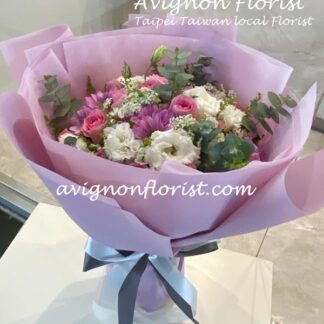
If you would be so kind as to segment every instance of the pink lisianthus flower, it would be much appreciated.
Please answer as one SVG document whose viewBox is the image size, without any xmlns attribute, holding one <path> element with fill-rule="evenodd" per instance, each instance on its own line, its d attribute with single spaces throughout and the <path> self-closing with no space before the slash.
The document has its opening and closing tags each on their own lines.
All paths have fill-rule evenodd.
<svg viewBox="0 0 324 324">
<path fill-rule="evenodd" d="M 99 104 L 103 104 L 106 100 L 110 98 L 110 96 L 109 92 L 102 92 L 100 91 L 96 93 L 86 97 L 85 100 L 85 106 L 92 109 L 97 109 L 99 106 Z"/>
<path fill-rule="evenodd" d="M 261 161 L 261 159 L 259 151 L 256 151 L 252 153 L 250 157 L 250 160 L 253 161 Z"/>
<path fill-rule="evenodd" d="M 99 151 L 94 154 L 99 157 L 104 158 L 106 157 L 105 153 L 103 149 L 99 150 Z"/>
<path fill-rule="evenodd" d="M 172 101 L 170 105 L 170 109 L 174 114 L 176 116 L 181 116 L 191 114 L 194 118 L 198 118 L 199 116 L 198 108 L 196 103 L 194 99 L 188 96 L 184 95 L 177 95 Z"/>
<path fill-rule="evenodd" d="M 106 90 L 109 91 L 114 90 L 118 90 L 123 88 L 123 86 L 119 80 L 117 79 L 113 79 L 115 80 L 108 81 L 105 86 Z"/>
<path fill-rule="evenodd" d="M 106 115 L 99 109 L 95 109 L 84 119 L 82 127 L 82 133 L 87 137 L 91 138 L 94 144 L 98 144 L 99 143 L 101 138 L 101 134 L 106 125 L 107 121 Z"/>
<path fill-rule="evenodd" d="M 162 85 L 168 84 L 168 79 L 164 77 L 160 76 L 156 74 L 152 74 L 146 79 L 144 83 L 142 83 L 141 87 L 149 88 L 153 89 L 152 88 Z"/>
<path fill-rule="evenodd" d="M 186 166 L 192 168 L 193 169 L 197 169 L 197 167 L 196 163 L 193 163 L 193 162 L 189 164 L 186 164 Z"/>
<path fill-rule="evenodd" d="M 111 107 L 113 108 L 119 106 L 123 101 L 127 94 L 127 89 L 121 89 L 117 88 L 113 88 L 108 92 L 102 92 L 100 91 L 95 94 L 91 94 L 90 96 L 85 97 L 85 103 L 83 107 L 79 110 L 70 118 L 69 123 L 69 127 L 73 127 L 74 131 L 81 130 L 83 123 L 85 119 L 93 110 L 98 109 L 100 104 L 104 104 L 107 99 L 111 99 L 112 103 Z"/>
<path fill-rule="evenodd" d="M 73 134 L 77 136 L 81 135 L 82 133 L 80 127 L 72 126 L 70 128 L 69 126 L 69 131 Z"/>
<path fill-rule="evenodd" d="M 137 162 L 132 162 L 128 165 L 135 167 L 144 169 L 148 168 L 148 165 L 139 163 Z"/>
<path fill-rule="evenodd" d="M 219 120 L 217 126 L 217 128 L 221 129 L 219 130 L 224 130 L 225 128 L 225 124 L 223 120 Z"/>
<path fill-rule="evenodd" d="M 111 107 L 114 108 L 120 106 L 123 102 L 125 98 L 127 95 L 127 90 L 125 89 L 114 89 L 108 92 L 109 98 L 113 99 L 112 100 L 112 104 Z"/>
<path fill-rule="evenodd" d="M 151 135 L 155 131 L 165 131 L 170 129 L 170 120 L 173 115 L 168 109 L 160 109 L 157 105 L 149 105 L 142 107 L 138 114 L 131 119 L 134 124 L 132 129 L 134 133 L 136 139 L 140 139 L 142 140 Z"/>
</svg>

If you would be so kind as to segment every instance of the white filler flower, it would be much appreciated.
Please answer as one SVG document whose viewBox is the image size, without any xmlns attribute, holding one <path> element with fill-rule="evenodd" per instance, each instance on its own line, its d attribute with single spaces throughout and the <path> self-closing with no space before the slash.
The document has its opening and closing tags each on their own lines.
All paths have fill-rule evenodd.
<svg viewBox="0 0 324 324">
<path fill-rule="evenodd" d="M 137 86 L 145 82 L 145 79 L 143 75 L 137 75 L 132 77 L 128 80 L 132 83 L 133 86 Z M 118 78 L 119 81 L 123 83 L 125 83 L 125 81 L 124 76 L 123 78 L 122 76 Z"/>
<path fill-rule="evenodd" d="M 196 88 L 186 90 L 184 91 L 184 95 L 189 96 L 193 98 L 197 104 L 199 113 L 202 115 L 209 116 L 215 116 L 220 112 L 221 104 L 222 100 L 218 99 L 217 99 L 209 93 L 207 91 L 204 87 L 194 87 Z"/>
<path fill-rule="evenodd" d="M 223 119 L 225 126 L 225 130 L 239 129 L 242 125 L 242 120 L 243 118 L 246 114 L 239 109 L 232 105 L 228 105 L 220 114 L 220 118 Z"/>
<path fill-rule="evenodd" d="M 104 129 L 105 140 L 104 141 L 104 149 L 108 158 L 114 161 L 121 162 L 128 160 L 134 159 L 142 143 L 140 140 L 136 140 L 132 131 L 128 123 L 122 123 L 117 125 L 114 127 L 108 127 Z"/>
<path fill-rule="evenodd" d="M 166 160 L 174 161 L 178 162 L 182 164 L 189 164 L 198 160 L 200 152 L 199 148 L 194 145 L 190 137 L 184 132 L 178 131 L 172 129 L 164 132 L 158 131 L 154 132 L 151 137 L 152 141 L 150 146 L 146 148 L 145 157 L 145 162 L 151 167 L 155 169 L 160 169 L 163 164 Z"/>
</svg>

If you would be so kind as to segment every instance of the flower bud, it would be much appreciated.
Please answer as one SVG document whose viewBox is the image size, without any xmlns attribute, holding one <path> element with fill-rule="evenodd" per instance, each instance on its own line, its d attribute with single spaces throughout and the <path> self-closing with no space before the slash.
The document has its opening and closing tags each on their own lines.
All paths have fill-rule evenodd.
<svg viewBox="0 0 324 324">
<path fill-rule="evenodd" d="M 158 65 L 156 64 L 162 59 L 165 54 L 167 49 L 165 45 L 162 45 L 154 51 L 151 61 L 152 66 Z"/>
</svg>

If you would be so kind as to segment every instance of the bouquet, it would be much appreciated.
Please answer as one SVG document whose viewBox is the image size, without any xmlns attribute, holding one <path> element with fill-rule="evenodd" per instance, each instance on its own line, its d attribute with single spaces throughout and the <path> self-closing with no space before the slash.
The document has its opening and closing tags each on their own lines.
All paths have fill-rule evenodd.
<svg viewBox="0 0 324 324">
<path fill-rule="evenodd" d="M 183 275 L 184 257 L 217 250 L 216 239 L 254 231 L 279 224 L 313 212 L 323 207 L 324 199 L 323 151 L 301 160 L 296 160 L 309 134 L 313 118 L 317 86 L 312 87 L 302 99 L 296 100 L 286 87 L 292 68 L 261 53 L 236 42 L 234 27 L 218 28 L 172 26 L 159 30 L 146 27 L 132 28 L 132 17 L 128 29 L 75 37 L 67 26 L 59 26 L 7 41 L 1 44 L 3 54 L 20 86 L 18 91 L 4 94 L 0 97 L 1 125 L 68 214 L 90 237 L 86 247 L 85 270 L 110 263 L 103 301 L 93 309 L 101 314 L 109 309 L 118 310 L 118 319 L 109 319 L 111 323 L 129 324 L 133 322 L 135 304 L 146 311 L 152 312 L 164 306 L 169 296 L 195 324 L 196 291 Z M 241 193 L 241 186 L 255 188 L 252 195 Z M 122 189 L 101 191 L 100 186 Z M 162 318 L 161 322 L 171 322 Z"/>
<path fill-rule="evenodd" d="M 42 82 L 46 89 L 46 94 L 40 98 L 41 102 L 52 103 L 52 112 L 46 119 L 58 141 L 76 148 L 113 161 L 137 167 L 160 170 L 166 160 L 186 165 L 204 172 L 218 172 L 234 170 L 246 166 L 251 160 L 261 160 L 258 147 L 266 135 L 261 131 L 273 132 L 268 120 L 280 124 L 280 116 L 291 118 L 290 113 L 283 107 L 296 108 L 297 102 L 289 96 L 278 95 L 272 92 L 268 92 L 269 106 L 261 101 L 261 94 L 257 94 L 248 107 L 240 105 L 233 90 L 226 91 L 222 85 L 217 85 L 216 79 L 209 83 L 208 73 L 204 70 L 211 65 L 212 58 L 200 53 L 190 62 L 193 52 L 186 50 L 169 50 L 162 44 L 153 54 L 145 75 L 133 75 L 130 66 L 125 62 L 120 78 L 109 80 L 98 90 L 93 86 L 90 75 L 87 79 L 87 96 L 81 100 L 70 97 L 70 84 L 61 86 L 54 75 L 45 75 Z M 162 65 L 158 64 L 165 56 L 170 62 Z"/>
</svg>

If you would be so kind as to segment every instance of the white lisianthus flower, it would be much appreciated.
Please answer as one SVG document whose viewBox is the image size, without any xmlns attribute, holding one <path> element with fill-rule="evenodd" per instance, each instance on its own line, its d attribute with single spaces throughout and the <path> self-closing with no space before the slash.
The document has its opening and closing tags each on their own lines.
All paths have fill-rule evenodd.
<svg viewBox="0 0 324 324">
<path fill-rule="evenodd" d="M 205 88 L 206 87 L 200 86 L 202 87 L 197 87 L 190 89 L 184 91 L 184 95 L 192 97 L 195 101 L 198 107 L 198 112 L 199 110 L 200 115 L 211 116 L 215 116 L 220 112 L 222 100 L 216 98 L 209 93 L 208 92 Z"/>
<path fill-rule="evenodd" d="M 155 169 L 160 169 L 164 162 L 168 160 L 178 162 L 182 164 L 189 164 L 195 162 L 199 159 L 200 149 L 194 145 L 191 138 L 184 132 L 171 129 L 163 132 L 159 131 L 155 131 L 151 136 L 151 145 L 146 148 L 145 155 L 144 159 L 146 164 Z"/>
<path fill-rule="evenodd" d="M 142 143 L 140 140 L 136 140 L 133 132 L 130 127 L 131 126 L 127 123 L 116 124 L 114 127 L 108 127 L 104 129 L 104 138 L 105 136 L 104 145 L 104 150 L 108 158 L 114 161 L 118 162 L 122 162 L 126 160 L 131 160 L 135 158 L 138 151 Z"/>
<path fill-rule="evenodd" d="M 242 120 L 245 115 L 246 115 L 244 112 L 232 105 L 229 105 L 221 112 L 219 116 L 224 122 L 225 126 L 225 130 L 230 130 L 234 129 L 236 130 L 242 127 Z"/>
</svg>

